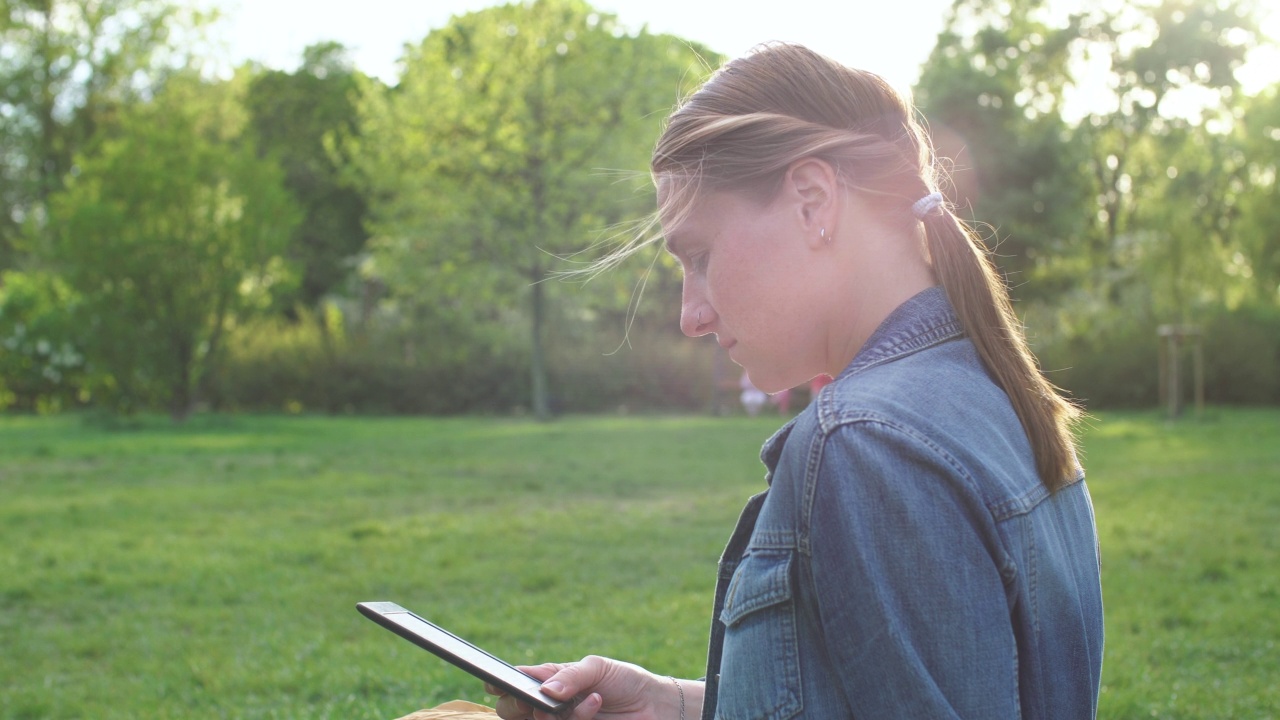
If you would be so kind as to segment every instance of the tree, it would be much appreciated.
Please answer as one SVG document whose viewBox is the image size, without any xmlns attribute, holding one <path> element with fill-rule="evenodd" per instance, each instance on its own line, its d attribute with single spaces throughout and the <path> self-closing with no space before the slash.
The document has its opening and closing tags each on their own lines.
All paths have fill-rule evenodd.
<svg viewBox="0 0 1280 720">
<path fill-rule="evenodd" d="M 1001 264 L 1016 271 L 1034 265 L 1039 275 L 1058 278 L 1047 289 L 1056 293 L 1082 284 L 1099 297 L 1115 301 L 1124 285 L 1139 280 L 1138 257 L 1145 272 L 1180 273 L 1217 262 L 1231 237 L 1227 227 L 1237 210 L 1236 195 L 1244 157 L 1221 141 L 1232 125 L 1239 94 L 1234 74 L 1256 34 L 1244 1 L 1157 0 L 1122 4 L 1084 3 L 1073 16 L 1055 16 L 1045 0 L 1016 0 L 997 9 L 976 0 L 959 0 L 921 81 L 920 94 L 930 120 L 947 131 L 957 127 L 976 181 L 960 174 L 961 191 L 975 198 L 975 215 L 1013 237 L 999 247 Z M 1165 277 L 1158 285 L 1165 306 L 1183 314 L 1190 296 L 1189 277 Z M 1081 106 L 1079 97 L 1086 84 L 1109 92 L 1110 106 Z M 1190 165 L 1180 176 L 1176 157 Z M 1194 219 L 1180 212 L 1194 207 Z M 1203 275 L 1202 282 L 1222 282 Z"/>
<path fill-rule="evenodd" d="M 920 83 L 919 98 L 943 146 L 951 133 L 961 138 L 957 196 L 972 199 L 976 218 L 999 229 L 996 259 L 1010 272 L 1028 271 L 1034 282 L 1024 287 L 1012 277 L 1022 314 L 1037 331 L 1037 349 L 1047 368 L 1066 368 L 1056 378 L 1091 401 L 1133 403 L 1155 401 L 1156 327 L 1167 322 L 1200 324 L 1221 356 L 1245 354 L 1236 340 L 1267 324 L 1268 313 L 1237 313 L 1256 291 L 1273 304 L 1280 297 L 1274 281 L 1249 282 L 1267 273 L 1269 239 L 1274 239 L 1274 120 L 1265 97 L 1244 98 L 1234 73 L 1257 38 L 1248 0 L 1141 0 L 1119 4 L 1098 0 L 1076 4 L 1069 16 L 1045 0 L 1013 0 L 995 5 L 974 0 L 958 0 Z"/>
<path fill-rule="evenodd" d="M 244 119 L 233 90 L 244 82 L 211 86 L 189 76 L 173 78 L 153 101 L 128 107 L 116 133 L 101 133 L 90 151 L 77 159 L 78 174 L 50 200 L 48 233 L 35 245 L 42 261 L 57 272 L 80 299 L 84 352 L 100 380 L 96 390 L 100 399 L 121 411 L 166 404 L 175 420 L 185 419 L 197 400 L 201 382 L 218 355 L 226 325 L 247 310 L 255 292 L 269 285 L 298 216 L 277 165 L 259 158 L 253 145 L 238 138 Z"/>
<path fill-rule="evenodd" d="M 1080 213 L 1091 189 L 1077 169 L 1086 160 L 1069 140 L 1070 129 L 1061 114 L 1074 42 L 1080 37 L 1079 16 L 1053 21 L 1043 0 L 1021 0 L 998 7 L 981 0 L 957 0 L 916 87 L 917 101 L 928 120 L 940 155 L 954 161 L 952 199 L 989 229 L 997 263 L 1010 278 L 1016 295 L 1024 299 L 1048 296 L 1059 292 L 1072 281 L 1060 272 L 1064 264 L 1045 262 L 1072 252 L 1070 245 L 1086 230 L 1088 219 Z"/>
<path fill-rule="evenodd" d="M 175 49 L 183 31 L 193 32 L 213 16 L 186 8 L 171 0 L 0 0 L 0 93 L 0 211 L 0 265 L 10 265 L 16 260 L 14 243 L 25 221 L 41 221 L 50 195 L 60 189 L 77 153 L 82 151 L 99 126 L 115 117 L 123 106 L 139 98 L 168 70 L 191 62 Z M 181 43 L 190 46 L 190 38 L 182 38 Z"/>
<path fill-rule="evenodd" d="M 305 213 L 292 238 L 287 254 L 302 273 L 296 291 L 279 300 L 290 313 L 295 303 L 310 309 L 336 288 L 352 273 L 352 258 L 363 249 L 368 236 L 364 226 L 366 203 L 359 191 L 345 180 L 326 143 L 338 138 L 355 136 L 357 129 L 356 100 L 359 94 L 357 76 L 340 43 L 323 43 L 306 48 L 303 63 L 296 72 L 270 71 L 252 79 L 246 99 L 252 130 L 261 153 L 275 155 L 285 172 L 287 186 Z"/>
<path fill-rule="evenodd" d="M 1239 253 L 1232 255 L 1228 270 L 1246 282 L 1252 281 L 1254 299 L 1280 307 L 1280 84 L 1276 84 L 1247 100 L 1241 110 L 1242 119 L 1236 126 L 1234 141 L 1242 158 L 1246 159 L 1240 175 L 1242 187 L 1238 211 L 1239 221 L 1234 224 Z"/>
<path fill-rule="evenodd" d="M 1179 145 L 1208 133 L 1221 133 L 1212 127 L 1231 118 L 1231 103 L 1239 94 L 1235 74 L 1256 34 L 1256 27 L 1243 1 L 1208 3 L 1191 0 L 1165 0 L 1155 3 L 1127 6 L 1111 12 L 1097 12 L 1081 29 L 1089 52 L 1106 62 L 1113 79 L 1107 84 L 1116 89 L 1114 110 L 1092 112 L 1080 122 L 1075 140 L 1089 151 L 1085 167 L 1094 182 L 1099 209 L 1090 235 L 1096 267 L 1115 267 L 1114 246 L 1131 233 L 1152 229 L 1153 214 L 1147 213 L 1147 222 L 1139 225 L 1136 216 L 1144 203 L 1162 204 L 1157 189 L 1177 168 L 1165 162 Z M 1181 114 L 1176 103 L 1199 97 L 1199 110 Z M 1201 205 L 1200 212 L 1222 217 L 1223 203 Z M 1166 233 L 1177 226 L 1168 224 L 1158 229 Z"/>
<path fill-rule="evenodd" d="M 556 257 L 590 246 L 601 229 L 645 214 L 652 205 L 650 195 L 636 192 L 634 183 L 617 183 L 619 170 L 647 179 L 647 157 L 669 108 L 707 69 L 699 48 L 671 37 L 625 33 L 610 15 L 597 12 L 580 0 L 537 0 L 459 16 L 407 52 L 401 84 L 387 92 L 369 92 L 363 105 L 359 163 L 371 200 L 378 273 L 402 300 L 408 299 L 443 327 L 473 324 L 445 317 L 451 313 L 493 323 L 512 322 L 512 309 L 523 305 L 528 326 L 532 410 L 541 419 L 551 414 L 543 341 L 553 289 L 545 281 Z"/>
</svg>

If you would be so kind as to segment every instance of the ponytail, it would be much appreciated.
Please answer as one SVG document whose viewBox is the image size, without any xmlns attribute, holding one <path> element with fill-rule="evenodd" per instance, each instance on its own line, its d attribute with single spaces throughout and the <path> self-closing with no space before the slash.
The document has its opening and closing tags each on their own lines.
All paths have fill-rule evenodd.
<svg viewBox="0 0 1280 720">
<path fill-rule="evenodd" d="M 933 267 L 964 329 L 989 373 L 1009 398 L 1031 444 L 1040 478 L 1051 492 L 1073 483 L 1078 473 L 1074 427 L 1083 415 L 1082 410 L 1045 378 L 1029 348 L 1011 303 L 1005 283 L 973 232 L 949 210 L 922 216 Z"/>
</svg>

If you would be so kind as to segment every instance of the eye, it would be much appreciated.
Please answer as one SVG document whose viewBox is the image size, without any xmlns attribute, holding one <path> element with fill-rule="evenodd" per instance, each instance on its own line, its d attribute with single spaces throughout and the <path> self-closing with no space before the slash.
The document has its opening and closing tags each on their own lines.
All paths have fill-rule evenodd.
<svg viewBox="0 0 1280 720">
<path fill-rule="evenodd" d="M 693 272 L 698 273 L 705 273 L 709 263 L 709 252 L 703 252 L 693 255 L 690 259 L 690 267 Z"/>
</svg>

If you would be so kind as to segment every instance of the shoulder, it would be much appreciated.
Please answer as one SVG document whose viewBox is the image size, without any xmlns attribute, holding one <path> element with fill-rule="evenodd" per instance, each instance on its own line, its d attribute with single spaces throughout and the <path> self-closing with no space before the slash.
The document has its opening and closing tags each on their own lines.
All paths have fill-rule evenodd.
<svg viewBox="0 0 1280 720">
<path fill-rule="evenodd" d="M 816 407 L 819 421 L 824 429 L 853 422 L 862 414 L 874 413 L 907 421 L 921 420 L 926 425 L 971 421 L 976 415 L 989 417 L 1012 411 L 1007 397 L 987 373 L 973 345 L 967 338 L 958 337 L 872 367 L 842 375 L 820 393 Z"/>
<path fill-rule="evenodd" d="M 937 489 L 919 487 L 926 476 L 945 482 L 954 491 L 975 495 L 990 507 L 1035 492 L 1041 487 L 1029 441 L 1006 395 L 988 376 L 970 341 L 960 337 L 843 377 L 822 390 L 792 433 L 806 439 L 796 444 L 809 449 L 804 473 L 815 483 L 820 474 L 834 482 L 866 484 L 888 483 L 887 489 L 903 492 Z"/>
</svg>

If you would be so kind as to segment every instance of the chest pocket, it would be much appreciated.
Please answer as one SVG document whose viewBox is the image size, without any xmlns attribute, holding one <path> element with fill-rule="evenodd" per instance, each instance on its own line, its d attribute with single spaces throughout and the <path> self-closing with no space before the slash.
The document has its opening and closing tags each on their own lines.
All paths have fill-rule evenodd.
<svg viewBox="0 0 1280 720">
<path fill-rule="evenodd" d="M 726 628 L 715 717 L 724 720 L 782 720 L 796 715 L 802 710 L 799 653 L 791 567 L 794 550 L 752 550 L 739 564 L 727 590 L 725 602 L 720 618 Z"/>
</svg>

